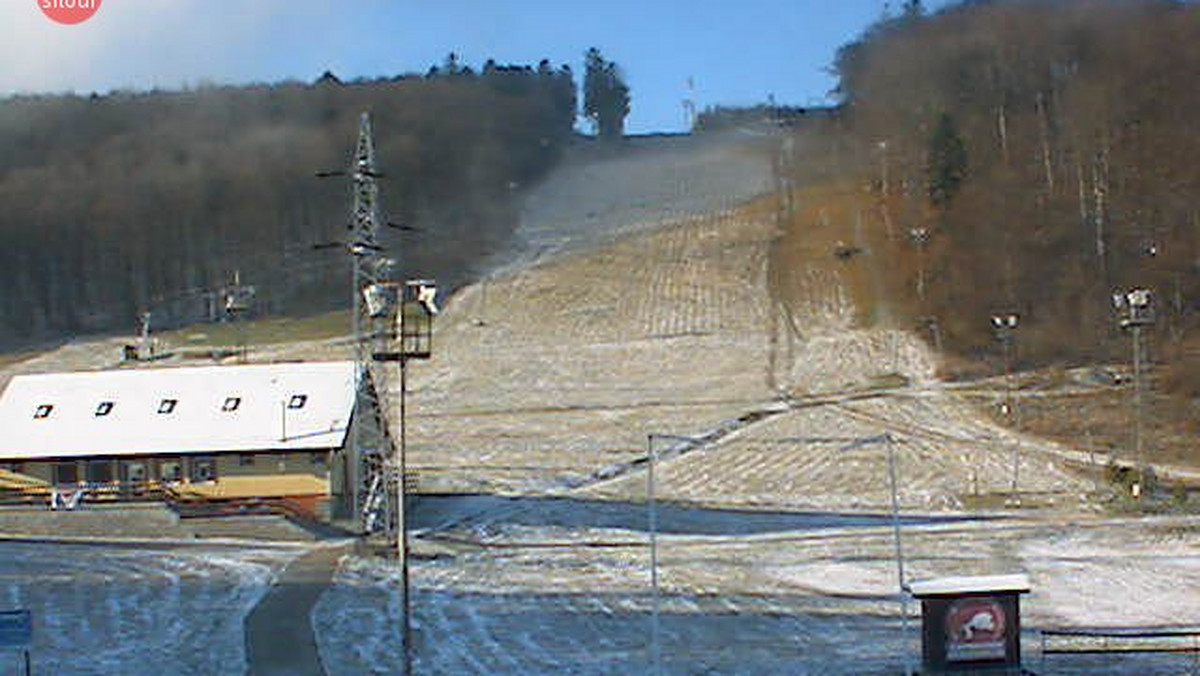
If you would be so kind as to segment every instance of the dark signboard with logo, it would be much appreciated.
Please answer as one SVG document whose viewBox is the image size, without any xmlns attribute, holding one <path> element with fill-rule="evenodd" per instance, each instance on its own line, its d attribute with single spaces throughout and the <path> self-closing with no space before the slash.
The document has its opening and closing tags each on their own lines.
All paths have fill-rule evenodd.
<svg viewBox="0 0 1200 676">
<path fill-rule="evenodd" d="M 912 589 L 914 596 L 922 602 L 923 630 L 923 659 L 926 671 L 936 674 L 951 674 L 957 672 L 974 672 L 1019 673 L 1021 664 L 1019 598 L 1029 590 L 1028 581 L 1023 575 L 965 578 L 950 578 L 914 583 Z"/>
</svg>

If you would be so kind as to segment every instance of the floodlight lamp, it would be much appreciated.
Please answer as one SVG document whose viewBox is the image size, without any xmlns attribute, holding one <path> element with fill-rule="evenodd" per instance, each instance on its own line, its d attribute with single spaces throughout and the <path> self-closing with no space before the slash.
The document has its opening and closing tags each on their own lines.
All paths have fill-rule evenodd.
<svg viewBox="0 0 1200 676">
<path fill-rule="evenodd" d="M 991 315 L 991 320 L 994 327 L 998 329 L 1014 329 L 1018 326 L 1020 317 L 1018 313 L 999 313 Z"/>
<path fill-rule="evenodd" d="M 368 315 L 374 318 L 384 317 L 390 314 L 395 305 L 397 293 L 395 284 L 385 283 L 368 284 L 363 290 L 362 294 L 367 307 Z"/>
<path fill-rule="evenodd" d="M 1152 294 L 1148 289 L 1132 289 L 1128 294 L 1128 300 L 1130 305 L 1135 308 L 1144 308 L 1150 306 Z"/>
<path fill-rule="evenodd" d="M 412 280 L 407 283 L 409 296 L 423 307 L 429 315 L 434 316 L 438 314 L 440 310 L 436 302 L 437 290 L 437 284 L 429 280 Z"/>
</svg>

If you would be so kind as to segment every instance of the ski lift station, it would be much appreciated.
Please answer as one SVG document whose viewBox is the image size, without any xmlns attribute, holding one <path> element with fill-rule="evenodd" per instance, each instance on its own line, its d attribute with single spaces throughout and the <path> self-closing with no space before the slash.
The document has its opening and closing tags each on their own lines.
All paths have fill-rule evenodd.
<svg viewBox="0 0 1200 676">
<path fill-rule="evenodd" d="M 355 363 L 348 362 L 294 363 L 85 372 L 15 376 L 0 397 L 0 483 L 55 504 L 65 495 L 87 494 L 87 498 L 136 499 L 157 495 L 189 500 L 241 500 L 259 498 L 288 498 L 316 511 L 343 492 L 350 463 L 346 450 L 355 404 Z"/>
</svg>

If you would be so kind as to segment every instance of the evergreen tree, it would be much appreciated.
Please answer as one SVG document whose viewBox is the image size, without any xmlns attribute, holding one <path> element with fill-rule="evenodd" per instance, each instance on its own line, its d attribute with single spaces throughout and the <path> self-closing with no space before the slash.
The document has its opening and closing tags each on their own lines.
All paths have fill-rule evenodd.
<svg viewBox="0 0 1200 676">
<path fill-rule="evenodd" d="M 931 203 L 937 207 L 944 207 L 951 201 L 960 188 L 967 175 L 968 161 L 966 148 L 951 115 L 943 113 L 940 118 L 930 139 L 927 171 L 928 181 L 928 192 Z"/>
<path fill-rule="evenodd" d="M 618 138 L 624 134 L 624 121 L 630 110 L 630 92 L 616 63 L 605 60 L 598 49 L 593 47 L 585 53 L 584 99 L 584 114 L 592 123 L 598 135 L 602 138 Z"/>
<path fill-rule="evenodd" d="M 914 19 L 923 17 L 925 14 L 925 9 L 921 0 L 905 0 L 902 6 L 902 18 L 907 19 Z"/>
</svg>

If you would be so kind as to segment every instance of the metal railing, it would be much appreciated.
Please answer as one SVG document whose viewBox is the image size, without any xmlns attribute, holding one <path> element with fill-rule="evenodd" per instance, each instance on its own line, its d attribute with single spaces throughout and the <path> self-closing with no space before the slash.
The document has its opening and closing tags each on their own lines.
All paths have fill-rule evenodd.
<svg viewBox="0 0 1200 676">
<path fill-rule="evenodd" d="M 1195 653 L 1200 660 L 1200 627 L 1166 627 L 1145 629 L 1137 628 L 1041 629 L 1040 635 L 1042 655 L 1066 654 L 1129 653 Z"/>
</svg>

